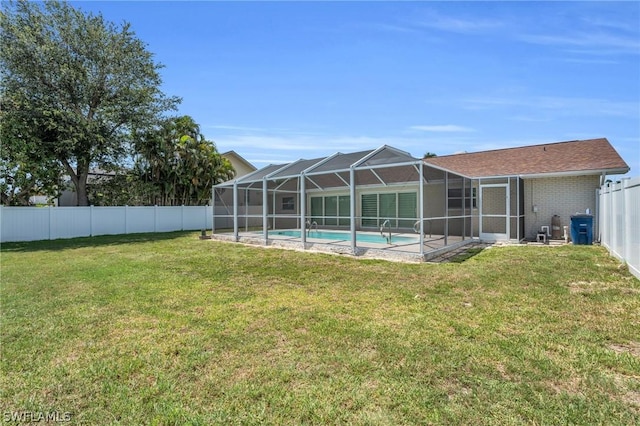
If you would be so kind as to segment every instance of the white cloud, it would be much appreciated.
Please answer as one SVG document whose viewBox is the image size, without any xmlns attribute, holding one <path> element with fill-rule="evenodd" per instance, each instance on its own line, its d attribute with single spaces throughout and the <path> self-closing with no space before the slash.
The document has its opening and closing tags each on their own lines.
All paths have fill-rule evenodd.
<svg viewBox="0 0 640 426">
<path fill-rule="evenodd" d="M 417 125 L 409 127 L 410 130 L 414 130 L 428 132 L 473 132 L 476 130 L 471 128 L 463 126 L 448 124 L 450 125 Z"/>
<path fill-rule="evenodd" d="M 377 138 L 364 136 L 341 136 L 319 135 L 315 136 L 303 135 L 283 135 L 275 136 L 254 134 L 250 135 L 239 134 L 222 136 L 216 139 L 217 145 L 220 151 L 234 150 L 254 164 L 281 164 L 303 159 L 321 158 L 339 152 L 347 153 L 375 149 L 385 144 L 404 149 L 413 141 L 404 141 L 396 139 Z"/>
<path fill-rule="evenodd" d="M 565 57 L 558 60 L 570 63 L 587 64 L 591 64 L 598 65 L 596 64 L 609 65 L 616 65 L 620 63 L 619 61 L 608 59 L 601 59 L 579 58 L 567 58 Z M 574 52 L 575 53 L 581 54 L 588 52 L 580 51 Z"/>
<path fill-rule="evenodd" d="M 413 24 L 419 27 L 428 28 L 444 31 L 467 34 L 480 33 L 498 29 L 504 26 L 503 22 L 493 19 L 485 19 L 476 17 L 472 18 L 468 18 L 448 16 L 443 15 L 434 11 L 430 11 L 421 16 L 419 20 L 414 20 Z"/>
<path fill-rule="evenodd" d="M 263 149 L 273 151 L 289 151 L 310 152 L 316 152 L 320 151 L 329 153 L 339 151 L 347 152 L 375 148 L 386 143 L 385 139 L 367 137 L 365 136 L 354 137 L 344 136 L 323 136 L 293 135 L 272 136 L 264 135 L 226 135 L 218 138 L 217 142 L 219 146 L 233 146 L 241 148 L 246 148 Z"/>
<path fill-rule="evenodd" d="M 640 54 L 640 41 L 637 37 L 616 35 L 605 33 L 601 32 L 578 32 L 564 35 L 550 34 L 524 34 L 517 37 L 522 41 L 533 44 L 548 45 L 554 45 L 567 48 L 574 48 L 578 47 L 586 49 L 581 51 L 583 53 L 625 53 Z"/>
<path fill-rule="evenodd" d="M 530 111 L 545 110 L 553 111 L 556 115 L 573 116 L 602 116 L 600 115 L 637 118 L 640 111 L 640 108 L 637 102 L 627 101 L 612 101 L 607 99 L 591 98 L 539 96 L 538 97 L 522 98 L 510 98 L 490 97 L 470 98 L 462 101 L 465 109 L 479 110 L 506 107 L 516 107 L 522 109 L 526 109 Z"/>
<path fill-rule="evenodd" d="M 535 116 L 517 115 L 515 116 L 514 116 L 507 118 L 514 121 L 529 122 L 548 122 L 552 120 L 549 118 L 544 118 Z"/>
<path fill-rule="evenodd" d="M 285 134 L 276 136 L 255 134 L 251 135 L 241 134 L 223 136 L 216 138 L 218 149 L 222 152 L 232 149 L 254 164 L 279 164 L 295 161 L 302 158 L 307 159 L 318 158 L 328 156 L 337 152 L 348 153 L 375 149 L 385 144 L 406 151 L 419 158 L 427 151 L 445 154 L 437 149 L 446 144 L 447 148 L 460 150 L 467 149 L 470 144 L 470 139 L 451 132 L 445 137 L 434 136 L 430 137 L 416 136 L 382 137 L 331 135 L 299 135 Z"/>
<path fill-rule="evenodd" d="M 263 131 L 267 129 L 260 128 L 248 127 L 229 125 L 206 125 L 202 127 L 204 128 L 215 129 L 223 130 L 244 131 Z"/>
<path fill-rule="evenodd" d="M 586 16 L 581 18 L 582 22 L 590 26 L 603 27 L 619 31 L 630 32 L 636 32 L 637 34 L 638 29 L 637 22 L 633 22 L 633 19 L 629 22 L 624 22 L 619 20 L 613 19 L 604 19 L 598 16 Z"/>
</svg>

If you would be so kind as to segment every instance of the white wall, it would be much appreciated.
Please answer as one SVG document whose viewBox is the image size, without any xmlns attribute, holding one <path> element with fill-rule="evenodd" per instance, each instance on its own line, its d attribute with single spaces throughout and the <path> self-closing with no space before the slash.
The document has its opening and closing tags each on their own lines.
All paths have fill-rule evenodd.
<svg viewBox="0 0 640 426">
<path fill-rule="evenodd" d="M 0 242 L 29 241 L 114 234 L 125 234 L 134 233 L 210 229 L 212 221 L 212 206 L 156 206 L 144 207 L 140 206 L 94 207 L 8 207 L 0 206 Z"/>
<path fill-rule="evenodd" d="M 585 213 L 586 209 L 590 209 L 591 214 L 595 215 L 596 201 L 596 191 L 599 187 L 600 175 L 574 176 L 547 178 L 524 179 L 524 194 L 525 204 L 524 208 L 525 220 L 525 237 L 533 239 L 542 225 L 551 226 L 552 217 L 557 214 L 561 219 L 561 226 L 570 226 L 570 217 L 576 213 Z M 533 205 L 537 206 L 537 212 L 533 212 Z"/>
<path fill-rule="evenodd" d="M 599 201 L 600 241 L 609 251 L 614 256 L 627 263 L 630 271 L 640 279 L 640 176 L 632 179 L 625 179 L 620 183 L 603 185 L 599 190 Z"/>
</svg>

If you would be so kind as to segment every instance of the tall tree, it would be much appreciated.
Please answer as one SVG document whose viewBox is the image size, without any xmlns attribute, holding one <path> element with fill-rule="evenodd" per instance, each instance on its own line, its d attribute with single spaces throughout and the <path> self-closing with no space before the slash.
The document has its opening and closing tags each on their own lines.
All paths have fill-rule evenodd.
<svg viewBox="0 0 640 426">
<path fill-rule="evenodd" d="M 0 120 L 2 127 L 0 146 L 0 204 L 24 206 L 29 205 L 31 195 L 48 195 L 52 198 L 58 195 L 61 185 L 61 177 L 62 171 L 57 161 L 51 158 L 35 158 L 31 153 L 37 150 L 37 140 L 30 139 L 27 135 L 21 135 L 19 129 L 23 125 L 6 119 L 4 110 L 0 110 Z"/>
<path fill-rule="evenodd" d="M 217 151 L 214 143 L 205 139 L 197 123 L 189 115 L 165 119 L 155 130 L 140 134 L 136 145 L 139 156 L 137 163 L 138 170 L 144 181 L 152 184 L 155 189 L 156 198 L 154 202 L 161 205 L 182 204 L 203 204 L 210 199 L 212 185 L 231 179 L 236 174 L 229 161 L 221 157 Z"/>
<path fill-rule="evenodd" d="M 122 160 L 131 141 L 130 135 L 135 131 L 152 127 L 165 111 L 174 109 L 179 102 L 178 98 L 165 96 L 161 91 L 160 65 L 154 62 L 151 54 L 126 22 L 119 26 L 105 21 L 101 15 L 87 14 L 64 3 L 53 1 L 38 3 L 21 0 L 7 5 L 0 16 L 0 62 L 1 76 L 0 91 L 2 115 L 3 140 L 18 147 L 29 145 L 29 152 L 21 152 L 35 165 L 54 160 L 69 175 L 77 193 L 79 205 L 88 205 L 87 180 L 90 168 L 94 166 L 108 169 Z"/>
</svg>

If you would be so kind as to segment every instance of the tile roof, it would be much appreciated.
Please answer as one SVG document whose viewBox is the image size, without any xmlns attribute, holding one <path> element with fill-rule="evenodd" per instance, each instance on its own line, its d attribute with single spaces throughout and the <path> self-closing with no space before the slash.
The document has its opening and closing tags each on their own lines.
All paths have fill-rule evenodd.
<svg viewBox="0 0 640 426">
<path fill-rule="evenodd" d="M 434 157 L 424 159 L 425 163 L 473 178 L 482 177 L 516 175 L 558 174 L 576 172 L 584 172 L 618 174 L 627 172 L 630 168 L 605 137 L 600 139 L 580 140 L 545 144 L 521 147 Z"/>
</svg>

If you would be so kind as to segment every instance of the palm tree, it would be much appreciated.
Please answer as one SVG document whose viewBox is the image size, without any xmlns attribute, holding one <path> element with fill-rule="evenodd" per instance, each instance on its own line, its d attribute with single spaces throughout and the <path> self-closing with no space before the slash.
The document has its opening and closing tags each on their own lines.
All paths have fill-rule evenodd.
<svg viewBox="0 0 640 426">
<path fill-rule="evenodd" d="M 156 195 L 162 205 L 183 204 L 203 204 L 210 198 L 211 185 L 230 179 L 235 175 L 235 171 L 228 160 L 223 159 L 217 151 L 214 143 L 206 140 L 197 123 L 189 116 L 168 118 L 153 132 L 141 138 L 138 148 L 142 158 L 139 163 L 139 168 L 144 179 L 152 183 L 156 188 Z"/>
</svg>

